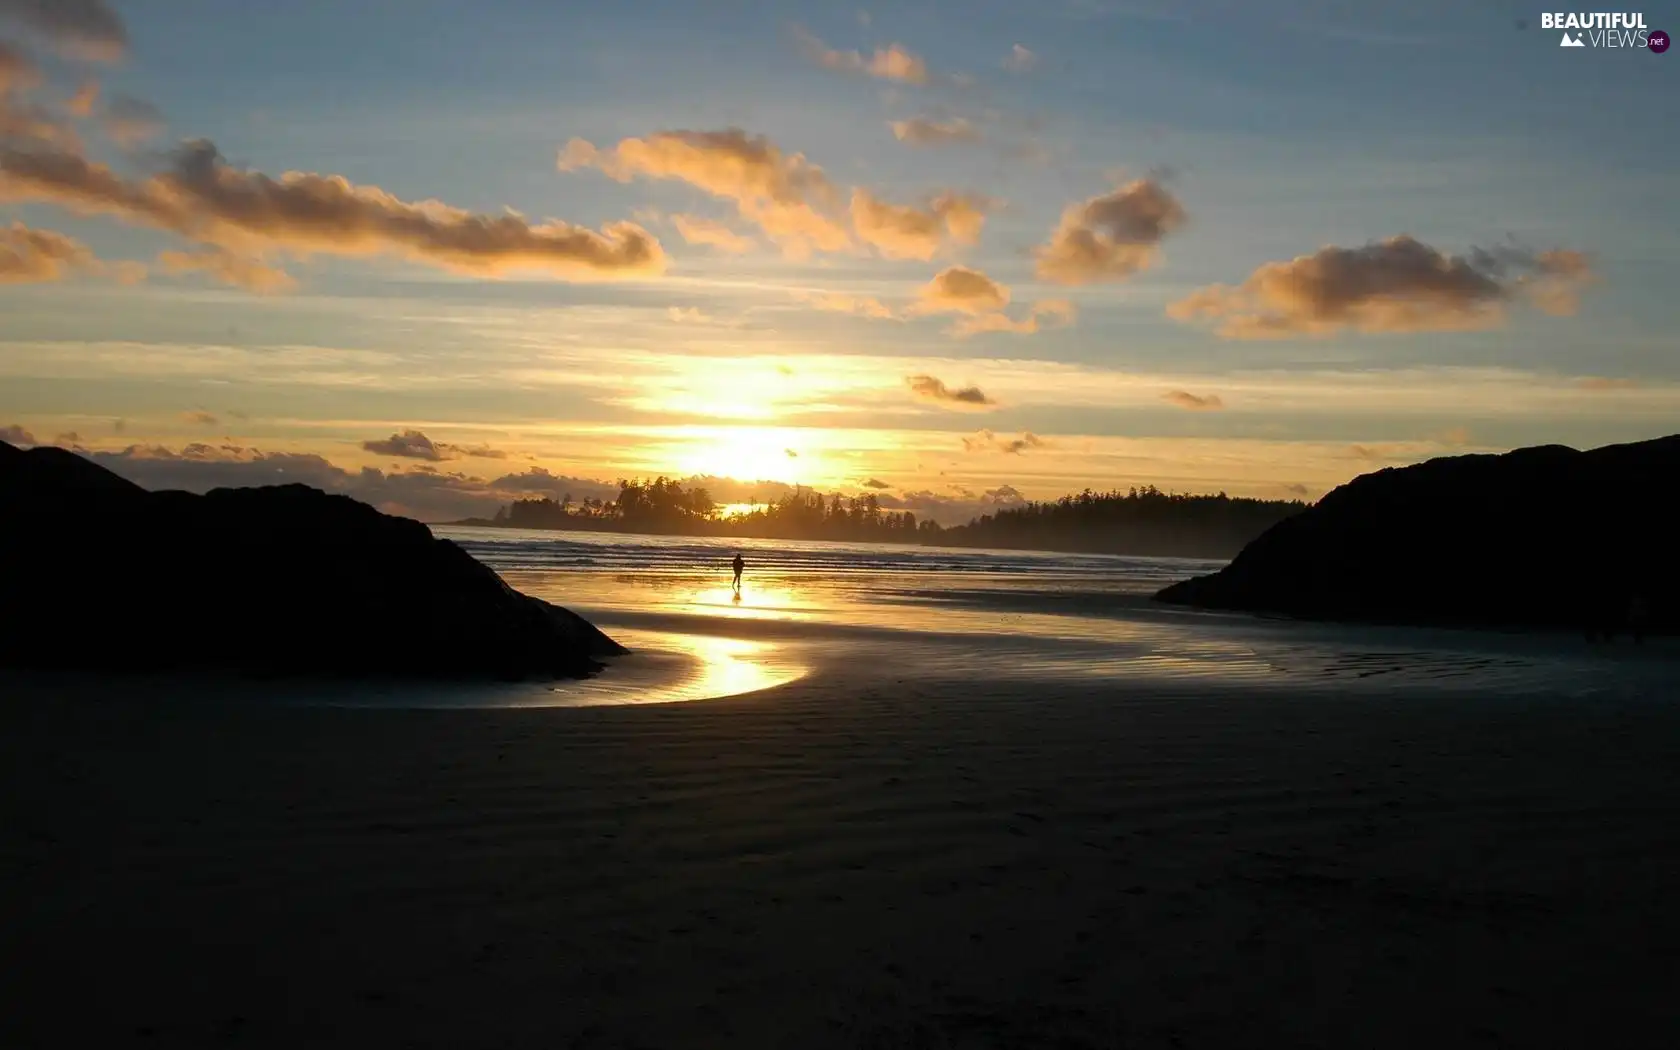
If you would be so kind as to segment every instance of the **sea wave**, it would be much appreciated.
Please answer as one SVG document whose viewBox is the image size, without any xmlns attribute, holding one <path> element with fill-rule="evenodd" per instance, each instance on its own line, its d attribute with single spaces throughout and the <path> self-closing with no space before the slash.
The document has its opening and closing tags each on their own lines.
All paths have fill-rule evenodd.
<svg viewBox="0 0 1680 1050">
<path fill-rule="evenodd" d="M 1161 587 L 1177 580 L 1217 570 L 1224 561 L 1115 555 L 949 548 L 875 543 L 649 536 L 611 533 L 564 533 L 491 528 L 441 527 L 434 530 L 499 572 L 536 572 L 552 569 L 589 569 L 602 572 L 696 574 L 725 572 L 730 559 L 739 551 L 754 576 L 815 575 L 831 577 L 862 576 L 876 577 L 937 576 L 1004 579 L 1030 577 L 1038 584 L 1057 588 L 1072 583 L 1128 591 Z"/>
</svg>

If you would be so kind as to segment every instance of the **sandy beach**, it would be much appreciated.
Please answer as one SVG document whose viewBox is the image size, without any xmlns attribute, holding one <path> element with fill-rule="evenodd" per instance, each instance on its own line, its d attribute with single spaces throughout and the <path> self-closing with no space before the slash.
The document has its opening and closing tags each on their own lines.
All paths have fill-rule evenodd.
<svg viewBox="0 0 1680 1050">
<path fill-rule="evenodd" d="M 0 712 L 6 977 L 0 1043 L 9 1047 L 234 1045 L 276 1047 L 712 1047 L 1667 1046 L 1680 1036 L 1680 907 L 1680 716 L 1671 691 L 1645 685 L 1589 697 L 1481 684 L 1389 685 L 1356 669 L 1317 688 L 1169 675 L 1146 679 L 982 675 L 831 632 L 801 652 L 802 676 L 778 687 L 703 702 L 510 710 L 350 710 L 257 703 L 237 688 L 155 681 L 117 689 L 53 677 L 9 678 Z M 1588 676 L 1603 681 L 1637 664 L 1663 682 L 1664 653 L 1623 648 Z M 775 640 L 778 621 L 742 619 L 729 633 Z"/>
</svg>

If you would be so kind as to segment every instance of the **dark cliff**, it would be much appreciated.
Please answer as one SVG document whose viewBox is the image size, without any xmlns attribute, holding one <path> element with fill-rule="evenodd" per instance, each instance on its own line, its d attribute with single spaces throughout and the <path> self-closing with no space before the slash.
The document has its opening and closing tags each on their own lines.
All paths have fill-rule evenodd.
<svg viewBox="0 0 1680 1050">
<path fill-rule="evenodd" d="M 1506 454 L 1449 457 L 1361 476 L 1260 535 L 1220 572 L 1171 585 L 1156 596 L 1163 602 L 1212 608 L 1277 613 L 1307 618 L 1494 627 L 1620 627 L 1632 618 L 1653 631 L 1680 628 L 1680 499 L 1680 435 L 1582 452 L 1562 446 L 1525 447 Z"/>
<path fill-rule="evenodd" d="M 301 485 L 216 490 L 202 496 L 181 492 L 149 492 L 76 455 L 53 447 L 23 451 L 0 442 L 0 666 L 131 670 L 215 669 L 270 674 L 336 674 L 435 677 L 577 677 L 600 669 L 597 658 L 624 651 L 581 617 L 510 589 L 489 569 L 421 524 Z"/>
</svg>

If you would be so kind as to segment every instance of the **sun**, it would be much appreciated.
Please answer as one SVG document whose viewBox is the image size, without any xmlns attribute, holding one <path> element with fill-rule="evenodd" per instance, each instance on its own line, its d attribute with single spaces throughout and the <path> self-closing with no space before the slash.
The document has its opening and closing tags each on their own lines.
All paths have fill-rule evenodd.
<svg viewBox="0 0 1680 1050">
<path fill-rule="evenodd" d="M 778 481 L 790 484 L 803 484 L 810 475 L 809 454 L 801 452 L 789 435 L 776 428 L 721 428 L 718 432 L 705 436 L 696 436 L 678 458 L 682 474 L 726 477 L 744 481 Z"/>
</svg>

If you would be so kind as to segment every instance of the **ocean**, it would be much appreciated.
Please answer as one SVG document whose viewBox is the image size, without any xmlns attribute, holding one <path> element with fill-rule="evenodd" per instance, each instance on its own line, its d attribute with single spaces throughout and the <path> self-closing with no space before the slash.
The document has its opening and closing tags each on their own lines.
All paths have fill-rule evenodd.
<svg viewBox="0 0 1680 1050">
<path fill-rule="evenodd" d="M 434 533 L 457 543 L 518 589 L 579 612 L 633 651 L 588 681 L 459 689 L 391 687 L 333 696 L 331 701 L 382 706 L 556 706 L 688 701 L 761 692 L 813 675 L 847 674 L 890 683 L 960 689 L 964 683 L 1013 680 L 1051 689 L 1118 689 L 1132 681 L 1150 688 L 1237 689 L 1247 695 L 1334 690 L 1352 695 L 1395 689 L 1463 692 L 1486 696 L 1565 695 L 1578 697 L 1658 695 L 1673 671 L 1671 644 L 1592 646 L 1576 636 L 1307 623 L 1161 606 L 1150 597 L 1170 582 L 1219 569 L 1217 561 L 856 543 L 706 538 L 440 527 Z M 739 595 L 732 589 L 730 561 L 738 551 L 747 566 Z"/>
</svg>

